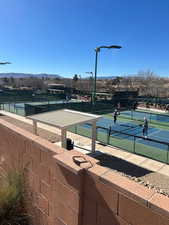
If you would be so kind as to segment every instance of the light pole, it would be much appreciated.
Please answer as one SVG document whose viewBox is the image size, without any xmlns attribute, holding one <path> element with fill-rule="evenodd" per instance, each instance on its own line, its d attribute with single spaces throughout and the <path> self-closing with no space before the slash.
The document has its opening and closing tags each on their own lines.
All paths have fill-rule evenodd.
<svg viewBox="0 0 169 225">
<path fill-rule="evenodd" d="M 0 62 L 0 65 L 12 64 L 10 62 Z"/>
<path fill-rule="evenodd" d="M 93 89 L 92 99 L 92 103 L 95 104 L 96 96 L 96 86 L 97 72 L 97 68 L 98 54 L 99 53 L 101 48 L 106 48 L 110 49 L 114 48 L 115 49 L 119 49 L 123 47 L 116 45 L 112 45 L 110 46 L 102 46 L 95 48 L 95 53 L 96 51 L 95 58 L 95 72 L 94 76 Z"/>
<path fill-rule="evenodd" d="M 93 72 L 86 72 L 87 74 L 91 74 L 92 76 L 92 84 L 91 97 L 91 103 L 93 103 Z"/>
</svg>

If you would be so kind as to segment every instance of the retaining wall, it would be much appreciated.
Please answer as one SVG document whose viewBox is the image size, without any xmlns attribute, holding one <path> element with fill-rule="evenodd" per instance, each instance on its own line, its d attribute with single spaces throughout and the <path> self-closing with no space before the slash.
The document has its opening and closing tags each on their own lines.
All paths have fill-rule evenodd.
<svg viewBox="0 0 169 225">
<path fill-rule="evenodd" d="M 98 165 L 98 161 L 88 156 L 86 156 L 76 151 L 67 151 L 41 138 L 23 130 L 0 119 L 0 173 L 5 175 L 6 171 L 10 170 L 11 168 L 20 169 L 24 172 L 26 183 L 26 188 L 27 192 L 26 197 L 26 206 L 28 211 L 32 216 L 32 225 L 169 225 L 169 198 L 162 195 L 158 194 L 151 190 L 114 172 L 107 168 Z M 90 162 L 82 163 L 80 167 L 73 162 L 73 156 L 81 156 L 86 158 Z"/>
</svg>

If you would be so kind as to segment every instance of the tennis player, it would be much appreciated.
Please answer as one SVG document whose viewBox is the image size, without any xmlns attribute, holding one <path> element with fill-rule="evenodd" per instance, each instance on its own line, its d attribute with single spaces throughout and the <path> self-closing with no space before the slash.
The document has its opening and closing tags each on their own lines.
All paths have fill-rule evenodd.
<svg viewBox="0 0 169 225">
<path fill-rule="evenodd" d="M 144 117 L 143 131 L 143 135 L 146 139 L 148 135 L 148 121 L 146 117 Z"/>
<path fill-rule="evenodd" d="M 113 114 L 114 120 L 114 124 L 116 124 L 118 114 L 119 115 L 120 114 L 116 108 Z"/>
</svg>

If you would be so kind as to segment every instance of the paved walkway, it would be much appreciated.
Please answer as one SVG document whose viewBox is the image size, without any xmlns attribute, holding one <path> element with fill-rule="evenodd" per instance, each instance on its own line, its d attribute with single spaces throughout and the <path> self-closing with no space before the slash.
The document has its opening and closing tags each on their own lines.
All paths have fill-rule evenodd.
<svg viewBox="0 0 169 225">
<path fill-rule="evenodd" d="M 112 146 L 105 146 L 98 143 L 96 143 L 97 154 L 97 152 L 107 153 L 108 154 L 124 160 L 138 166 L 149 170 L 155 172 L 161 173 L 161 174 L 169 176 L 169 165 L 141 156 L 131 153 L 125 151 L 114 147 Z M 67 137 L 71 138 L 73 141 L 74 139 L 75 149 L 82 152 L 87 155 L 90 151 L 91 149 L 91 139 L 82 136 L 69 132 L 67 132 Z M 0 109 L 0 114 L 6 115 L 26 123 L 31 124 L 32 124 L 32 121 L 24 117 L 8 112 L 1 110 Z M 38 127 L 42 128 L 60 135 L 60 130 L 57 128 L 53 127 L 40 123 L 38 123 Z M 60 145 L 60 141 L 54 144 Z"/>
</svg>

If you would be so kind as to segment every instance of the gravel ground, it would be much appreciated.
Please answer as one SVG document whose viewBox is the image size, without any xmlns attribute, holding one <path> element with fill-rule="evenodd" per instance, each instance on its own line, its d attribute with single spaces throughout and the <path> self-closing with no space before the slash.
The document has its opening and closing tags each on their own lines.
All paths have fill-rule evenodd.
<svg viewBox="0 0 169 225">
<path fill-rule="evenodd" d="M 25 123 L 19 120 L 15 119 L 14 118 L 2 115 L 0 115 L 0 118 L 3 119 L 8 122 L 12 123 L 12 124 L 17 126 L 30 132 L 33 133 L 33 129 L 32 125 Z M 51 142 L 56 142 L 60 141 L 60 137 L 59 135 L 49 131 L 39 128 L 38 129 L 38 135 L 43 138 Z"/>
<path fill-rule="evenodd" d="M 162 174 L 148 170 L 138 166 L 126 161 L 113 156 L 111 156 L 107 154 L 104 154 L 94 157 L 100 160 L 100 165 L 110 168 L 114 171 L 121 174 L 121 175 L 140 183 L 140 184 L 145 186 L 150 189 L 154 189 L 156 192 L 160 193 L 169 197 L 169 176 L 166 176 Z"/>
</svg>

